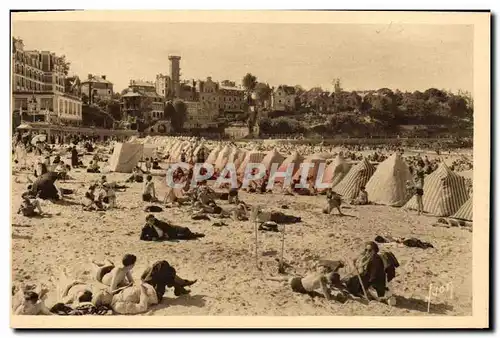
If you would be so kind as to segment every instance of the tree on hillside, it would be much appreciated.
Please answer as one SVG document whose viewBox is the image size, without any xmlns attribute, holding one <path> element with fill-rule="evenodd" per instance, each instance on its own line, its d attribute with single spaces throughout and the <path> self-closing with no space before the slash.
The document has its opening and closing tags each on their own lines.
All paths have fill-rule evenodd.
<svg viewBox="0 0 500 338">
<path fill-rule="evenodd" d="M 298 85 L 296 85 L 295 87 L 294 85 L 295 92 L 297 96 L 299 96 L 306 92 L 306 91 L 302 86 Z"/>
<path fill-rule="evenodd" d="M 248 73 L 243 77 L 242 82 L 242 84 L 245 89 L 248 92 L 246 93 L 251 93 L 255 88 L 257 84 L 257 77 L 251 74 L 252 73 Z"/>
<path fill-rule="evenodd" d="M 187 118 L 187 107 L 184 101 L 180 100 L 176 100 L 174 103 L 170 102 L 167 103 L 164 110 L 165 117 L 170 118 L 172 129 L 176 132 L 181 131 Z"/>
<path fill-rule="evenodd" d="M 264 101 L 270 100 L 272 92 L 272 90 L 268 84 L 262 83 L 258 83 L 255 88 L 255 92 L 257 96 L 257 100 L 261 103 L 266 102 Z"/>
<path fill-rule="evenodd" d="M 71 63 L 66 60 L 66 56 L 64 55 L 59 58 L 59 63 L 62 67 L 63 72 L 66 76 L 68 75 Z"/>
</svg>

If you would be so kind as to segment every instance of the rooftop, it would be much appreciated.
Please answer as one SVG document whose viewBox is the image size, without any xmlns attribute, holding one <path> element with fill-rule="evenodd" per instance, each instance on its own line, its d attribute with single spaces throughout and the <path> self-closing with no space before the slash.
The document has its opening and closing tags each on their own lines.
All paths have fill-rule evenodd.
<svg viewBox="0 0 500 338">
<path fill-rule="evenodd" d="M 94 76 L 83 81 L 81 82 L 83 83 L 87 83 L 91 82 L 98 83 L 112 84 L 111 82 L 106 79 L 102 78 L 104 77 L 94 75 Z"/>
</svg>

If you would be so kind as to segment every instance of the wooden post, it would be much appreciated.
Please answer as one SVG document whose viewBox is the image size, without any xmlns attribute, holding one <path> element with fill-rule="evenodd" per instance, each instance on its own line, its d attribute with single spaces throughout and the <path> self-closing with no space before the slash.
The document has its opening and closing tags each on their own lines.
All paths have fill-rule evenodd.
<svg viewBox="0 0 500 338">
<path fill-rule="evenodd" d="M 428 302 L 427 313 L 430 313 L 431 296 L 432 294 L 432 282 L 429 286 Z"/>
<path fill-rule="evenodd" d="M 283 225 L 282 235 L 282 239 L 281 256 L 281 263 L 283 266 L 284 262 L 284 249 L 285 239 L 286 225 Z"/>
</svg>

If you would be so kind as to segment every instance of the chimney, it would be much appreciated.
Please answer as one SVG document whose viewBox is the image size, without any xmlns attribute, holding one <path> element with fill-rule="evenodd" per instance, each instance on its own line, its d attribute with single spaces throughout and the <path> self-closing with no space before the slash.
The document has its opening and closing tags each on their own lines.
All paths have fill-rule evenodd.
<svg viewBox="0 0 500 338">
<path fill-rule="evenodd" d="M 88 74 L 88 80 L 92 80 L 92 74 Z"/>
<path fill-rule="evenodd" d="M 106 80 L 106 75 L 101 75 L 102 79 L 105 80 Z"/>
</svg>

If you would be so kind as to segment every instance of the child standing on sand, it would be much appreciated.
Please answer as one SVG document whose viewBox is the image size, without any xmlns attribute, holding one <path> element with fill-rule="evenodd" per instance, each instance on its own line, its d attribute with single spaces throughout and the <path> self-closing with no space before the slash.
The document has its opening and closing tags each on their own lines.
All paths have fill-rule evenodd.
<svg viewBox="0 0 500 338">
<path fill-rule="evenodd" d="M 151 160 L 148 156 L 145 160 L 146 173 L 147 172 L 148 174 L 151 170 L 152 164 L 151 165 Z"/>
</svg>

